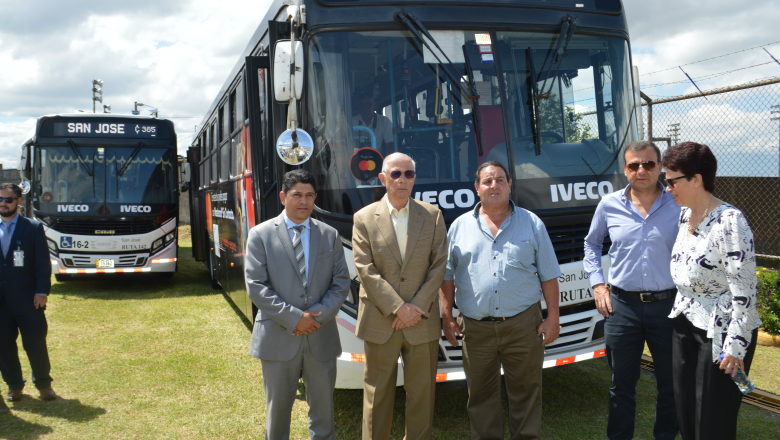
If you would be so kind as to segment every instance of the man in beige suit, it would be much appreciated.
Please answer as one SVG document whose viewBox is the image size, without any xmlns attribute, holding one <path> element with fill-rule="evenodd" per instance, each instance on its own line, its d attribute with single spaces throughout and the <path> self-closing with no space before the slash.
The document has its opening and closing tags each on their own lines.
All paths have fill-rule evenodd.
<svg viewBox="0 0 780 440">
<path fill-rule="evenodd" d="M 409 156 L 394 152 L 386 157 L 379 178 L 387 190 L 387 196 L 355 213 L 352 243 L 355 264 L 361 284 L 357 336 L 364 340 L 365 355 L 364 374 L 363 440 L 389 439 L 391 429 L 399 353 L 404 361 L 404 387 L 407 394 L 405 440 L 429 439 L 432 433 L 435 381 L 438 359 L 438 340 L 441 334 L 440 317 L 437 293 L 444 276 L 447 256 L 446 230 L 441 211 L 432 205 L 414 200 L 410 197 L 415 178 L 415 164 Z"/>
</svg>

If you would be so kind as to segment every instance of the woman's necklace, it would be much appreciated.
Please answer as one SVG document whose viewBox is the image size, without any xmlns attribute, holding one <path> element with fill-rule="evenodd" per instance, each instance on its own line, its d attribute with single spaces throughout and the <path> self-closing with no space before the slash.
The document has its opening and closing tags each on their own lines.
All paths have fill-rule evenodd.
<svg viewBox="0 0 780 440">
<path fill-rule="evenodd" d="M 699 226 L 703 220 L 706 216 L 709 210 L 709 208 L 714 198 L 714 195 L 712 195 L 711 198 L 708 203 L 703 214 L 699 220 L 695 225 L 692 223 L 690 218 L 689 217 L 689 221 L 688 230 L 689 234 L 693 234 L 693 233 Z"/>
</svg>

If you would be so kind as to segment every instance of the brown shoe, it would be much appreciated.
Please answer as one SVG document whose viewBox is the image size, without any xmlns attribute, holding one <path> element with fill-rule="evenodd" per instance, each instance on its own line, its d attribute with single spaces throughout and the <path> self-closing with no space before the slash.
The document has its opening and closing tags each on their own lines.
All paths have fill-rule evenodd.
<svg viewBox="0 0 780 440">
<path fill-rule="evenodd" d="M 9 391 L 6 397 L 6 400 L 11 401 L 18 401 L 21 399 L 22 395 L 22 390 L 9 390 Z"/>
<path fill-rule="evenodd" d="M 43 400 L 52 400 L 56 398 L 56 394 L 52 388 L 50 387 L 40 390 L 40 398 Z"/>
<path fill-rule="evenodd" d="M 5 414 L 9 412 L 10 412 L 10 410 L 3 399 L 0 399 L 0 414 Z"/>
</svg>

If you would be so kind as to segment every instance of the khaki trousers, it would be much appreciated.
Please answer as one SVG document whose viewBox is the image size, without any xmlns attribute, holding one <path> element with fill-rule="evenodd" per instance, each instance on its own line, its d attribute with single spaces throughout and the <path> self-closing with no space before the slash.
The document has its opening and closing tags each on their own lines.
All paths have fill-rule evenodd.
<svg viewBox="0 0 780 440">
<path fill-rule="evenodd" d="M 537 336 L 537 330 L 542 321 L 540 304 L 537 303 L 518 315 L 501 322 L 486 322 L 473 320 L 460 315 L 457 320 L 463 335 L 463 361 L 469 395 L 467 410 L 470 418 L 471 438 L 475 440 L 504 439 L 504 417 L 501 394 L 501 366 L 503 366 L 509 406 L 510 440 L 540 439 L 542 412 L 542 371 L 544 352 L 541 336 Z"/>
<path fill-rule="evenodd" d="M 389 440 L 391 430 L 396 388 L 399 353 L 402 357 L 404 369 L 404 388 L 406 392 L 405 440 L 419 440 L 430 439 L 432 434 L 435 391 L 435 379 L 438 363 L 438 340 L 412 346 L 404 336 L 402 331 L 394 331 L 389 340 L 382 345 L 364 341 L 365 356 L 364 373 L 364 391 L 362 436 L 363 440 Z"/>
</svg>

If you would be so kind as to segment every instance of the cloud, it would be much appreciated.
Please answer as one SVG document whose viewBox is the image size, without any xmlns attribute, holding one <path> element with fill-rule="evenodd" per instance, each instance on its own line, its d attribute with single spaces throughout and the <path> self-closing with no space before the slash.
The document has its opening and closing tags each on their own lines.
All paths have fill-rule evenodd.
<svg viewBox="0 0 780 440">
<path fill-rule="evenodd" d="M 92 79 L 103 79 L 103 104 L 111 105 L 113 113 L 129 113 L 136 101 L 152 105 L 160 109 L 160 117 L 171 118 L 177 125 L 181 154 L 191 141 L 193 128 L 201 119 L 265 13 L 268 1 L 237 0 L 216 2 L 201 0 L 180 0 L 163 2 L 145 1 L 126 2 L 60 1 L 0 2 L 0 66 L 0 116 L 0 131 L 17 134 L 0 144 L 0 158 L 15 157 L 15 149 L 24 140 L 18 129 L 31 120 L 45 114 L 92 110 Z M 102 112 L 102 104 L 97 103 L 97 110 Z M 6 148 L 14 148 L 12 155 Z"/>
</svg>

